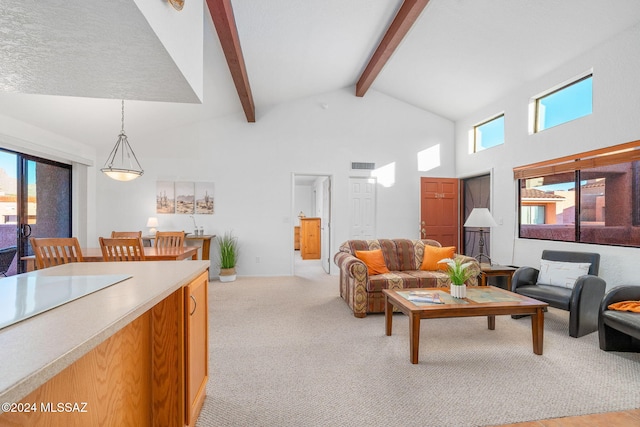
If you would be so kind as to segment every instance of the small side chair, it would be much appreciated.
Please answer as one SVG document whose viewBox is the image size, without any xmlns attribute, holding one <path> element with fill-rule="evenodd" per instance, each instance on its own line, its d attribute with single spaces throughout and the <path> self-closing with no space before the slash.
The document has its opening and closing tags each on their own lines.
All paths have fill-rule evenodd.
<svg viewBox="0 0 640 427">
<path fill-rule="evenodd" d="M 624 301 L 640 301 L 640 286 L 622 285 L 613 288 L 606 293 L 601 303 L 600 308 L 598 321 L 599 345 L 600 349 L 607 351 L 632 352 L 640 352 L 640 313 L 623 311 L 609 310 L 608 306 L 612 304 Z"/>
<path fill-rule="evenodd" d="M 598 327 L 598 313 L 601 301 L 605 292 L 606 282 L 598 276 L 600 257 L 598 253 L 544 250 L 541 259 L 546 260 L 567 263 L 590 263 L 589 269 L 586 274 L 577 277 L 570 287 L 562 287 L 539 282 L 539 276 L 540 270 L 532 267 L 520 267 L 514 274 L 512 280 L 512 291 L 540 301 L 547 302 L 550 306 L 570 312 L 569 325 L 569 336 L 577 338 L 596 331 Z"/>
</svg>

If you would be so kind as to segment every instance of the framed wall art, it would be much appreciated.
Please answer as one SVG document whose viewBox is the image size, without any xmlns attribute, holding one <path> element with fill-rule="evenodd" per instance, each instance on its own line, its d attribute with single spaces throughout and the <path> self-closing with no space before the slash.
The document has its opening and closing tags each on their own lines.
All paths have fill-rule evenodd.
<svg viewBox="0 0 640 427">
<path fill-rule="evenodd" d="M 195 211 L 194 206 L 195 197 L 194 188 L 194 182 L 175 182 L 176 202 L 176 214 L 194 214 Z"/>
<path fill-rule="evenodd" d="M 174 182 L 170 181 L 156 181 L 156 212 L 159 214 L 171 214 L 175 213 L 175 201 Z"/>
<path fill-rule="evenodd" d="M 214 191 L 214 184 L 210 182 L 195 182 L 195 214 L 214 214 L 214 200 L 213 195 Z"/>
<path fill-rule="evenodd" d="M 160 181 L 156 181 L 156 212 L 159 214 L 207 214 L 212 215 L 214 212 L 214 182 Z"/>
</svg>

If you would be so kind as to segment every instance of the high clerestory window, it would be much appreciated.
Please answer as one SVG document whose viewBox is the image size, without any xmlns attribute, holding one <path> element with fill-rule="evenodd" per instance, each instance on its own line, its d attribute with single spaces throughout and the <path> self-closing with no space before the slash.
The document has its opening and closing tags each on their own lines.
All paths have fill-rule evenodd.
<svg viewBox="0 0 640 427">
<path fill-rule="evenodd" d="M 504 113 L 498 116 L 483 122 L 475 126 L 474 127 L 474 136 L 473 153 L 499 145 L 504 144 L 505 139 L 504 126 Z"/>
<path fill-rule="evenodd" d="M 533 132 L 537 132 L 592 114 L 592 75 L 589 74 L 567 84 L 565 84 L 533 99 L 533 105 L 535 108 Z"/>
<path fill-rule="evenodd" d="M 514 176 L 518 181 L 519 238 L 525 238 L 625 246 L 640 247 L 640 140 L 521 167 L 514 168 Z"/>
</svg>

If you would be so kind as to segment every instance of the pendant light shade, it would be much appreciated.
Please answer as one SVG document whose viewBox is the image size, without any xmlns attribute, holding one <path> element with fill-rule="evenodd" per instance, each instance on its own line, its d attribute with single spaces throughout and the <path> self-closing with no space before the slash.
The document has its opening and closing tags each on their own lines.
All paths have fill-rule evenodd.
<svg viewBox="0 0 640 427">
<path fill-rule="evenodd" d="M 101 171 L 109 177 L 115 180 L 122 181 L 129 181 L 142 176 L 144 172 L 133 151 L 129 143 L 124 130 L 124 100 L 122 100 L 122 127 L 118 139 L 105 164 Z"/>
</svg>

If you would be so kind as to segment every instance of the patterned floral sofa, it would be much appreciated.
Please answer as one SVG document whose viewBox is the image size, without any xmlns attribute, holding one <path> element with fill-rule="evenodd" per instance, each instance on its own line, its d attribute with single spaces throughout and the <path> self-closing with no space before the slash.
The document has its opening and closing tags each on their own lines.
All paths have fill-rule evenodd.
<svg viewBox="0 0 640 427">
<path fill-rule="evenodd" d="M 384 312 L 384 297 L 381 289 L 423 288 L 432 287 L 447 287 L 451 284 L 446 273 L 442 271 L 425 271 L 420 269 L 423 259 L 425 245 L 441 247 L 439 242 L 432 240 L 389 239 L 380 239 L 376 240 L 350 240 L 343 243 L 334 257 L 334 262 L 340 269 L 340 295 L 354 312 L 355 317 L 365 317 L 367 313 L 379 313 Z M 356 251 L 382 249 L 385 263 L 390 272 L 369 276 L 366 264 L 355 256 Z M 480 273 L 480 266 L 474 258 L 456 254 L 455 258 L 462 258 L 465 262 L 470 261 L 474 263 L 470 266 L 472 276 L 467 280 L 466 285 L 474 286 L 478 284 L 478 277 Z"/>
</svg>

